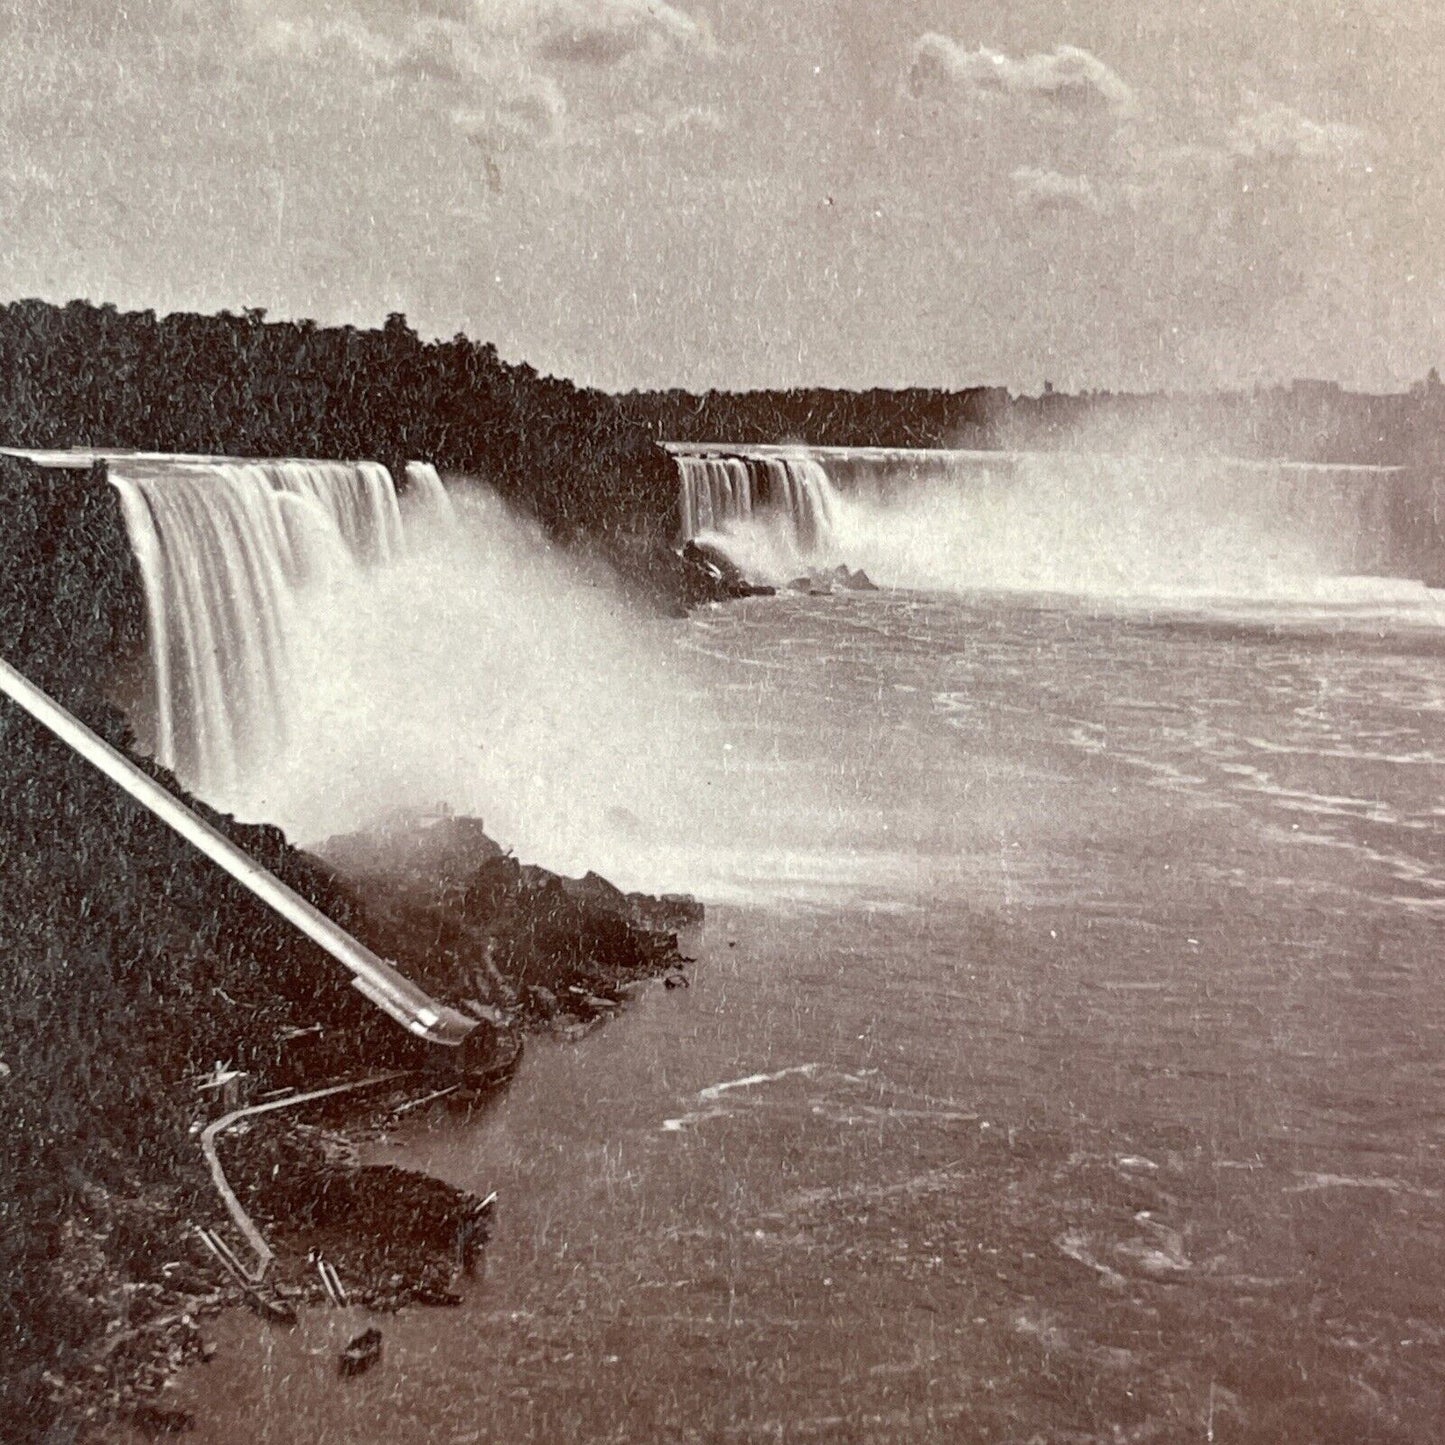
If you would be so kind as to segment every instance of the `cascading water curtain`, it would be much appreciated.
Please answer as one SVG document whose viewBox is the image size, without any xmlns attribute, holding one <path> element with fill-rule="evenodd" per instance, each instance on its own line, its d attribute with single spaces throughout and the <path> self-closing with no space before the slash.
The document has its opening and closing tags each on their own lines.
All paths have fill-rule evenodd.
<svg viewBox="0 0 1445 1445">
<path fill-rule="evenodd" d="M 720 457 L 678 455 L 674 456 L 679 471 L 683 539 L 728 535 L 756 520 L 781 528 L 796 559 L 802 565 L 825 562 L 833 555 L 838 494 L 821 460 L 805 454 Z"/>
<path fill-rule="evenodd" d="M 302 461 L 251 462 L 115 462 L 110 467 L 145 590 L 154 691 L 153 744 L 155 757 L 207 800 L 221 805 L 285 746 L 293 700 L 305 683 L 299 645 L 308 610 L 328 582 L 363 567 L 387 565 L 405 546 L 402 514 L 391 474 L 380 464 Z M 434 470 L 426 468 L 417 485 L 423 509 L 435 517 L 451 505 Z"/>
</svg>

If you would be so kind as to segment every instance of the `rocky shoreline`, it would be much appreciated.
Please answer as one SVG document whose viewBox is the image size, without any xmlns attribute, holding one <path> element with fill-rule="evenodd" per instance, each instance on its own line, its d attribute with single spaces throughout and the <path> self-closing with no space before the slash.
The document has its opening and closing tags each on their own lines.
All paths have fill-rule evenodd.
<svg viewBox="0 0 1445 1445">
<path fill-rule="evenodd" d="M 449 1051 L 422 1047 L 358 996 L 335 967 L 278 930 L 149 820 L 137 815 L 102 840 L 106 866 L 74 873 L 75 908 L 102 932 L 73 1058 L 46 1065 L 42 1038 L 22 1038 L 7 1019 L 0 1121 L 12 1145 L 4 1182 L 14 1267 L 5 1277 L 18 1325 L 0 1369 L 5 1439 L 93 1439 L 118 1420 L 161 1434 L 187 1429 L 187 1417 L 165 1404 L 165 1384 L 177 1367 L 209 1358 L 205 1323 L 225 1309 L 249 1305 L 283 1328 L 296 1307 L 327 1298 L 318 1257 L 334 1267 L 349 1299 L 375 1310 L 456 1303 L 488 1229 L 490 1204 L 440 1182 L 392 1166 L 359 1163 L 358 1143 L 420 1104 L 474 1107 L 506 1084 L 529 1030 L 581 1033 L 617 1011 L 646 979 L 681 976 L 680 932 L 702 921 L 693 900 L 626 895 L 595 875 L 571 880 L 520 862 L 489 838 L 480 820 L 447 816 L 396 821 L 378 832 L 331 840 L 314 856 L 291 848 L 277 831 L 211 818 L 253 855 L 434 993 L 480 1020 L 462 1069 Z M 250 1287 L 207 1248 L 199 1231 L 213 1230 L 244 1252 L 201 1159 L 199 1128 L 244 1100 L 280 1097 L 381 1070 L 392 1076 L 383 1087 L 242 1121 L 217 1141 L 228 1180 L 277 1256 L 261 1289 Z M 117 971 L 127 952 L 105 905 L 143 913 L 146 955 L 179 953 L 204 912 L 228 951 L 146 980 L 155 1013 L 141 1008 Z M 34 778 L 77 789 L 95 808 L 100 785 L 79 764 L 17 721 Z M 152 862 L 108 890 L 117 855 Z M 73 1143 L 53 1123 L 60 1112 L 79 1128 Z M 170 1050 L 151 1047 L 163 1028 Z"/>
<path fill-rule="evenodd" d="M 396 1026 L 355 990 L 343 969 L 7 701 L 0 711 L 0 1034 L 0 1439 L 79 1440 L 124 1413 L 168 1430 L 157 1392 L 176 1364 L 204 1356 L 204 1319 L 247 1296 L 201 1245 L 194 1226 L 227 1226 L 192 1127 L 222 1112 L 220 1100 L 197 1086 L 216 1071 L 242 1074 L 252 1095 L 399 1070 L 416 1078 L 403 1093 L 267 1119 L 221 1143 L 234 1184 L 278 1238 L 279 1280 L 307 1300 L 322 1287 L 295 1219 L 309 1211 L 303 1181 L 320 1197 L 357 1186 L 344 1141 L 394 1107 L 458 1081 L 436 1079 L 437 1053 Z M 627 896 L 595 876 L 565 880 L 511 858 L 473 818 L 406 819 L 370 838 L 333 839 L 315 854 L 295 849 L 276 828 L 241 824 L 204 806 L 139 751 L 109 689 L 136 659 L 146 630 L 136 569 L 105 473 L 51 473 L 6 455 L 0 461 L 10 538 L 0 577 L 7 660 L 300 895 L 435 996 L 480 1020 L 464 1066 L 484 1083 L 530 1029 L 582 1032 L 617 1011 L 640 980 L 679 972 L 678 934 L 701 917 L 691 900 Z M 438 1244 L 414 1246 L 397 1268 L 394 1253 L 326 1236 L 320 1247 L 345 1262 L 348 1286 L 378 1302 L 445 1296 L 453 1231 L 442 1225 Z M 603 555 L 648 559 L 632 573 L 640 598 L 667 612 L 732 595 L 729 583 L 650 536 Z M 377 1218 L 402 1217 L 424 1188 L 444 1219 L 475 1207 L 399 1176 L 377 1189 Z M 297 1198 L 277 1196 L 252 1157 L 263 1139 L 284 1153 Z"/>
<path fill-rule="evenodd" d="M 228 1135 L 220 1154 L 238 1196 L 276 1253 L 263 1285 L 250 1288 L 227 1271 L 201 1242 L 199 1228 L 227 1229 L 220 1199 L 201 1177 L 198 1152 L 175 1183 L 128 1194 L 93 1187 L 84 1213 L 69 1224 L 54 1276 L 63 1310 L 74 1326 L 63 1366 L 42 1375 L 52 1432 L 57 1419 L 80 1440 L 120 1421 L 157 1435 L 185 1432 L 192 1423 L 184 1410 L 166 1404 L 166 1385 L 178 1369 L 212 1359 L 206 1324 L 227 1309 L 250 1308 L 279 1329 L 294 1323 L 296 1308 L 328 1304 L 328 1286 L 317 1263 L 323 1259 L 336 1271 L 348 1303 L 382 1314 L 407 1306 L 458 1306 L 486 1247 L 493 1202 L 395 1165 L 362 1162 L 361 1149 L 420 1106 L 475 1110 L 505 1086 L 521 1057 L 524 1033 L 543 1029 L 575 1038 L 625 1005 L 629 993 L 649 977 L 682 977 L 677 937 L 641 921 L 701 920 L 690 901 L 627 897 L 594 876 L 577 881 L 520 865 L 487 840 L 474 819 L 440 823 L 450 842 L 482 842 L 480 872 L 499 871 L 515 883 L 514 905 L 554 945 L 571 946 L 570 962 L 549 953 L 487 953 L 485 975 L 504 1007 L 491 1006 L 486 1063 L 451 1082 L 422 1068 L 376 1089 L 259 1120 Z M 411 927 L 421 923 L 425 906 L 396 892 L 392 900 Z M 461 915 L 480 936 L 506 906 L 482 920 L 473 905 Z M 447 966 L 467 966 L 455 951 Z"/>
</svg>

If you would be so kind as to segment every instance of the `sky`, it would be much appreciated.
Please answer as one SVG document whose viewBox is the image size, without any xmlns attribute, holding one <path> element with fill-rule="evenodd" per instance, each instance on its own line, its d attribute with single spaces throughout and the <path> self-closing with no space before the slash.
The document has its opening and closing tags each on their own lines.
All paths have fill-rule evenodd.
<svg viewBox="0 0 1445 1445">
<path fill-rule="evenodd" d="M 263 307 L 273 316 L 373 325 L 400 309 L 425 336 L 464 332 L 542 370 L 608 388 L 1009 384 L 1014 390 L 1250 386 L 1308 375 L 1367 389 L 1402 388 L 1445 361 L 1445 6 L 1430 0 L 1052 0 L 549 0 L 0 0 L 0 297 L 85 298 L 160 311 Z"/>
</svg>

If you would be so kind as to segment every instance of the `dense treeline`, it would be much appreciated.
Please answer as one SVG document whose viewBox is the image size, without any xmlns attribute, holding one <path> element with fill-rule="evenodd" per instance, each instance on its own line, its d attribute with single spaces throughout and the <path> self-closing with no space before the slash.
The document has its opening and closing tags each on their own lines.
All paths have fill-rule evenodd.
<svg viewBox="0 0 1445 1445">
<path fill-rule="evenodd" d="M 747 444 L 804 443 L 813 445 L 923 447 L 950 445 L 985 447 L 997 444 L 997 425 L 1008 405 L 1008 392 L 999 388 L 977 388 L 954 392 L 922 388 L 856 391 L 819 388 L 738 392 L 712 391 L 699 395 L 676 389 L 663 392 L 634 392 L 619 398 L 624 411 L 665 441 Z"/>
<path fill-rule="evenodd" d="M 215 315 L 132 313 L 79 301 L 62 306 L 25 299 L 0 308 L 0 445 L 36 448 L 86 446 L 250 456 L 289 455 L 431 461 L 441 470 L 484 476 L 508 499 L 535 514 L 555 537 L 668 531 L 674 526 L 677 476 L 644 427 L 626 416 L 612 397 L 500 360 L 495 347 L 458 336 L 449 341 L 424 342 L 398 313 L 380 329 L 326 328 L 309 321 L 268 323 L 260 310 Z"/>
<path fill-rule="evenodd" d="M 846 390 L 801 388 L 694 394 L 679 389 L 611 396 L 501 360 L 494 346 L 459 335 L 447 341 L 424 342 L 398 313 L 379 329 L 319 326 L 309 321 L 267 322 L 264 312 L 158 315 L 75 301 L 62 306 L 27 299 L 0 307 L 0 445 L 28 447 L 93 446 L 254 456 L 297 455 L 431 461 L 442 470 L 482 475 L 559 537 L 670 534 L 676 522 L 676 475 L 657 441 L 933 447 L 1148 444 L 1325 462 L 1389 464 L 1435 462 L 1445 448 L 1445 388 L 1435 373 L 1405 394 L 1364 395 L 1322 381 L 1210 394 L 1085 392 L 1016 396 L 999 387 Z"/>
<path fill-rule="evenodd" d="M 1437 464 L 1445 447 L 1445 388 L 1435 372 L 1406 394 L 1351 393 L 1332 383 L 1302 381 L 1286 387 L 1201 394 L 1085 392 L 1074 396 L 1047 389 L 1039 396 L 1013 396 L 1002 388 L 843 391 L 822 388 L 693 394 L 682 391 L 634 392 L 620 398 L 624 411 L 662 440 L 701 443 L 807 443 L 812 445 L 963 448 L 1084 446 L 1126 449 L 1138 446 L 1346 464 Z"/>
</svg>

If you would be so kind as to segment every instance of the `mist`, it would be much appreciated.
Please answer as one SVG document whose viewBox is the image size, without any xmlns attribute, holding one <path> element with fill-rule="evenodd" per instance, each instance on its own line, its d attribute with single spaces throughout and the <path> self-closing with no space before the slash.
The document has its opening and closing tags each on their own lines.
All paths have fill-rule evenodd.
<svg viewBox="0 0 1445 1445">
<path fill-rule="evenodd" d="M 825 455 L 827 532 L 803 544 L 785 509 L 770 505 L 728 520 L 706 535 L 752 576 L 775 585 L 838 564 L 863 569 L 882 586 L 961 593 L 995 590 L 1124 601 L 1245 600 L 1353 601 L 1422 593 L 1418 582 L 1391 579 L 1386 501 L 1378 472 L 1245 461 L 1222 456 L 1157 454 L 1142 440 L 1137 450 L 988 453 Z"/>
<path fill-rule="evenodd" d="M 560 553 L 484 488 L 466 485 L 453 491 L 453 514 L 407 516 L 407 553 L 383 568 L 349 571 L 310 599 L 296 644 L 303 687 L 289 700 L 288 741 L 231 801 L 243 813 L 276 822 L 301 844 L 381 822 L 399 812 L 451 811 L 484 817 L 491 834 L 525 859 L 567 872 L 596 868 L 634 882 L 679 833 L 709 749 L 710 713 L 703 695 L 676 672 L 665 625 L 631 612 L 604 572 Z"/>
</svg>

